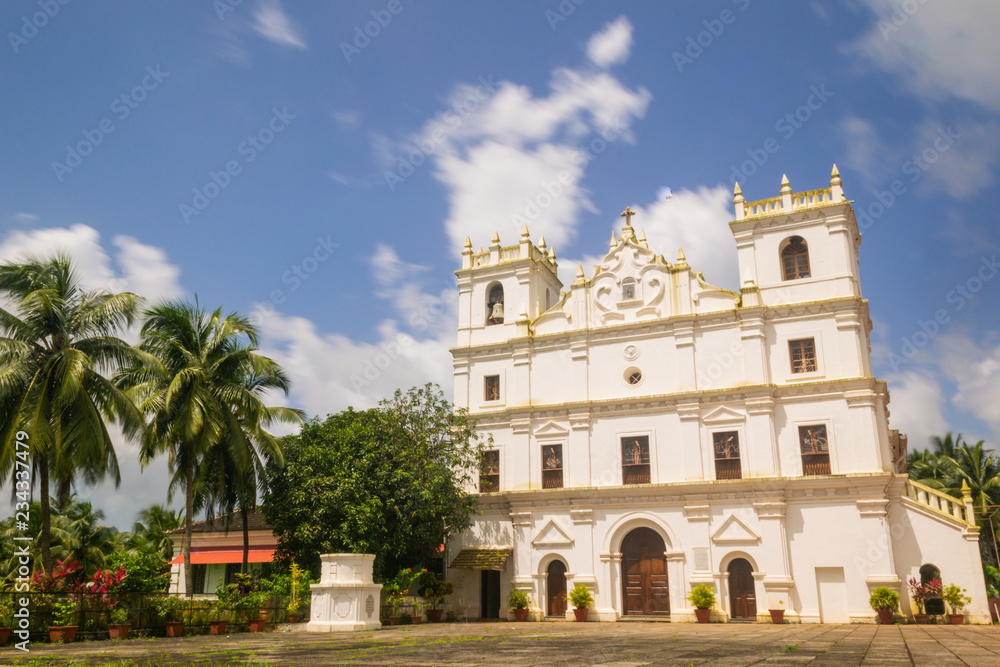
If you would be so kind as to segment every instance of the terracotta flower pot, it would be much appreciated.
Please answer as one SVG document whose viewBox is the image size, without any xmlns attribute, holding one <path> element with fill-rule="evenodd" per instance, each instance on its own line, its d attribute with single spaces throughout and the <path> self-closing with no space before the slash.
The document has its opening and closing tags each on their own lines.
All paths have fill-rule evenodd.
<svg viewBox="0 0 1000 667">
<path fill-rule="evenodd" d="M 948 614 L 949 621 L 953 625 L 962 625 L 964 622 L 964 614 Z"/>
<path fill-rule="evenodd" d="M 773 624 L 783 624 L 784 610 L 782 609 L 769 609 L 770 616 Z"/>
<path fill-rule="evenodd" d="M 50 626 L 48 629 L 51 643 L 56 643 L 61 641 L 65 643 L 70 643 L 74 641 L 79 626 Z"/>
<path fill-rule="evenodd" d="M 220 621 L 210 621 L 210 634 L 215 635 L 222 635 L 226 633 L 227 621 L 222 620 Z"/>
<path fill-rule="evenodd" d="M 708 623 L 710 618 L 711 610 L 709 609 L 695 609 L 695 613 L 698 623 Z"/>
<path fill-rule="evenodd" d="M 928 624 L 928 614 L 914 614 L 914 619 L 916 624 Z"/>
<path fill-rule="evenodd" d="M 513 612 L 515 617 L 515 621 L 522 622 L 526 621 L 529 609 L 524 608 L 522 609 L 514 609 Z"/>
<path fill-rule="evenodd" d="M 411 617 L 411 623 L 414 625 L 421 624 L 423 619 L 421 615 L 418 614 Z"/>
<path fill-rule="evenodd" d="M 426 613 L 429 622 L 440 622 L 443 614 L 443 609 L 428 609 Z"/>
<path fill-rule="evenodd" d="M 130 629 L 130 624 L 127 623 L 123 624 L 109 624 L 108 628 L 110 639 L 114 640 L 125 639 Z"/>
<path fill-rule="evenodd" d="M 574 609 L 574 614 L 577 622 L 585 622 L 587 619 L 589 608 L 578 609 Z"/>
<path fill-rule="evenodd" d="M 10 627 L 0 627 L 0 646 L 3 646 L 8 641 L 12 628 Z"/>
<path fill-rule="evenodd" d="M 877 612 L 879 623 L 882 625 L 893 625 L 893 609 L 878 609 Z"/>
<path fill-rule="evenodd" d="M 295 623 L 299 623 L 301 619 L 301 615 L 298 613 L 289 613 L 289 622 L 294 624 Z"/>
<path fill-rule="evenodd" d="M 396 616 L 390 616 L 389 619 L 389 625 L 393 626 L 398 625 L 400 624 L 401 618 L 402 617 Z"/>
<path fill-rule="evenodd" d="M 184 636 L 184 622 L 166 622 L 165 624 L 166 636 L 174 638 Z"/>
<path fill-rule="evenodd" d="M 249 621 L 249 626 L 250 632 L 264 632 L 266 625 L 266 621 L 263 617 L 259 619 L 254 619 Z"/>
</svg>

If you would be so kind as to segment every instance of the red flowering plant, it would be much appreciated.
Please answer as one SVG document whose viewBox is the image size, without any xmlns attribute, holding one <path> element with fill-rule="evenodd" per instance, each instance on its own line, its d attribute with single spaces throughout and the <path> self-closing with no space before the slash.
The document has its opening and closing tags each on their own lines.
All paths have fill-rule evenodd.
<svg viewBox="0 0 1000 667">
<path fill-rule="evenodd" d="M 910 596 L 918 608 L 918 614 L 924 614 L 926 601 L 935 596 L 940 597 L 942 593 L 942 583 L 939 577 L 935 577 L 927 581 L 922 581 L 915 577 L 911 577 L 908 581 Z"/>
<path fill-rule="evenodd" d="M 74 592 L 78 584 L 75 575 L 81 568 L 77 561 L 63 560 L 56 559 L 56 567 L 47 572 L 43 569 L 36 570 L 32 575 L 31 590 L 40 593 L 51 593 Z"/>
<path fill-rule="evenodd" d="M 390 609 L 390 616 L 393 617 L 397 616 L 400 607 L 403 603 L 406 596 L 409 595 L 409 590 L 416 577 L 413 573 L 411 568 L 406 568 L 401 570 L 393 579 L 383 584 L 383 590 L 386 594 L 386 601 Z"/>
</svg>

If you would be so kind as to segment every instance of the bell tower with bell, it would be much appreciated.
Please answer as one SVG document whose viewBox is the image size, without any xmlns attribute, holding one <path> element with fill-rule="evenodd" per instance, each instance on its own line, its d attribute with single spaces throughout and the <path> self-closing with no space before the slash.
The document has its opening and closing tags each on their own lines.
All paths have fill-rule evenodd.
<svg viewBox="0 0 1000 667">
<path fill-rule="evenodd" d="M 455 404 L 459 407 L 488 409 L 516 404 L 519 384 L 512 381 L 509 386 L 507 380 L 514 377 L 514 368 L 521 358 L 516 350 L 513 359 L 509 353 L 500 358 L 490 354 L 486 346 L 523 338 L 526 358 L 532 321 L 560 301 L 562 285 L 557 276 L 557 264 L 555 250 L 547 246 L 543 236 L 537 244 L 532 244 L 526 225 L 516 245 L 502 246 L 498 233 L 494 232 L 488 249 L 473 250 L 471 239 L 466 239 L 462 255 L 462 267 L 456 272 L 459 292 L 457 348 L 481 348 L 455 362 Z"/>
</svg>

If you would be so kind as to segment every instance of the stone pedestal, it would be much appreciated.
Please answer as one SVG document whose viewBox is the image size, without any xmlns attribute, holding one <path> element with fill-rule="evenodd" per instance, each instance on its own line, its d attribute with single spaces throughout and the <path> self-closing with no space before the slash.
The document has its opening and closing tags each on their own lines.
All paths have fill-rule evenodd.
<svg viewBox="0 0 1000 667">
<path fill-rule="evenodd" d="M 312 632 L 367 630 L 382 628 L 379 618 L 381 585 L 373 583 L 373 563 L 375 556 L 370 554 L 321 554 L 321 575 L 319 583 L 311 585 L 312 595 L 310 620 L 305 630 Z"/>
</svg>

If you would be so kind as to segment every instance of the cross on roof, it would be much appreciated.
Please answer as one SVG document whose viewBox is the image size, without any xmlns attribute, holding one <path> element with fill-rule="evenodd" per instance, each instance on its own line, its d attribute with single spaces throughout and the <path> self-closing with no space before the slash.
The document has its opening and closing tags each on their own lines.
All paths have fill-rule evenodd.
<svg viewBox="0 0 1000 667">
<path fill-rule="evenodd" d="M 631 211 L 630 207 L 627 206 L 625 210 L 620 215 L 620 217 L 624 217 L 626 220 L 625 227 L 631 227 L 630 218 L 637 213 Z"/>
</svg>

